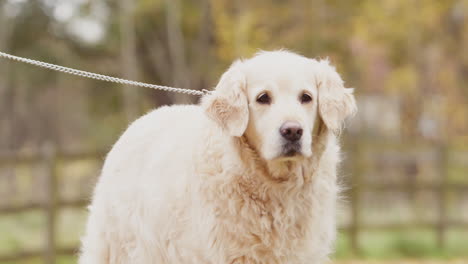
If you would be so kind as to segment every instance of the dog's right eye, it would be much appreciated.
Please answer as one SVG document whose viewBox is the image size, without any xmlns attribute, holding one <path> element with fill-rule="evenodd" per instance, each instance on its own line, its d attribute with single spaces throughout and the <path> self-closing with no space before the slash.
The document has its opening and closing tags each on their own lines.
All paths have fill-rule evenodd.
<svg viewBox="0 0 468 264">
<path fill-rule="evenodd" d="M 269 104 L 271 103 L 271 99 L 269 95 L 267 94 L 269 93 L 264 93 L 260 94 L 257 98 L 256 101 L 261 104 Z"/>
</svg>

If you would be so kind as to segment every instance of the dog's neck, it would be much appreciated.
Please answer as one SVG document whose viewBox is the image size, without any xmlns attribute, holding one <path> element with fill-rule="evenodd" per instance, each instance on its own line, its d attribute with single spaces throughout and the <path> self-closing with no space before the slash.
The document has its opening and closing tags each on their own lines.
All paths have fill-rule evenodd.
<svg viewBox="0 0 468 264">
<path fill-rule="evenodd" d="M 264 160 L 255 148 L 249 142 L 245 135 L 238 139 L 239 151 L 240 156 L 244 164 L 248 169 L 250 171 L 254 172 L 258 172 L 258 177 L 269 182 L 273 183 L 277 183 L 281 184 L 289 180 L 292 172 L 299 164 L 299 162 L 294 160 L 282 161 L 268 161 Z"/>
<path fill-rule="evenodd" d="M 271 209 L 268 205 L 272 203 L 281 204 L 289 204 L 299 197 L 308 197 L 311 193 L 311 189 L 314 185 L 321 157 L 327 146 L 328 131 L 322 130 L 315 138 L 315 142 L 313 145 L 313 155 L 308 158 L 304 157 L 296 160 L 276 161 L 265 161 L 256 150 L 248 141 L 246 137 L 235 138 L 239 157 L 242 163 L 243 172 L 230 179 L 232 184 L 225 186 L 231 186 L 229 193 L 237 194 L 242 200 L 249 201 L 249 204 L 254 204 L 263 211 L 267 212 Z M 298 195 L 303 192 L 304 196 Z"/>
<path fill-rule="evenodd" d="M 247 170 L 247 173 L 242 177 L 252 185 L 255 181 L 257 184 L 268 185 L 273 188 L 300 187 L 310 182 L 317 167 L 318 167 L 319 157 L 314 155 L 311 157 L 304 157 L 288 160 L 282 160 L 268 161 L 263 159 L 255 148 L 249 143 L 247 138 L 245 136 L 238 138 L 239 152 L 240 158 Z M 319 148 L 315 147 L 317 155 L 321 157 L 324 147 L 321 143 Z"/>
</svg>

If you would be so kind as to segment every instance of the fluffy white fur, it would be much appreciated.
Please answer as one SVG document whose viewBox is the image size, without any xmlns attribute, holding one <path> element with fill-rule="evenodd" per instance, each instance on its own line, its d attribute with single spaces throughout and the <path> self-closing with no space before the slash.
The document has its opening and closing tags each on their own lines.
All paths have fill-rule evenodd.
<svg viewBox="0 0 468 264">
<path fill-rule="evenodd" d="M 335 238 L 335 206 L 339 188 L 336 181 L 336 167 L 339 160 L 339 148 L 335 139 L 344 119 L 356 111 L 352 90 L 343 87 L 343 81 L 328 62 L 309 59 L 286 51 L 260 52 L 251 59 L 235 62 L 221 79 L 214 92 L 204 97 L 200 105 L 162 107 L 142 117 L 133 123 L 118 141 L 108 155 L 94 193 L 85 235 L 82 240 L 81 264 L 122 263 L 142 264 L 155 263 L 208 263 L 212 264 L 233 263 L 307 263 L 318 264 L 326 261 Z M 298 122 L 304 130 L 298 154 L 290 158 L 282 154 L 283 141 L 278 128 L 286 121 Z M 260 104 L 255 100 L 263 92 L 267 92 L 272 98 L 271 105 Z M 299 99 L 304 92 L 314 99 L 308 103 L 301 103 Z"/>
</svg>

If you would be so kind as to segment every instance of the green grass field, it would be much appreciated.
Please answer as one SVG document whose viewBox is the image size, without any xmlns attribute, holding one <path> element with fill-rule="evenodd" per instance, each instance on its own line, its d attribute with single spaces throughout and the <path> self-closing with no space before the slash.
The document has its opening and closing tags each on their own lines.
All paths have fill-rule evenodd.
<svg viewBox="0 0 468 264">
<path fill-rule="evenodd" d="M 345 259 L 358 257 L 364 259 L 378 260 L 399 259 L 440 259 L 445 260 L 449 259 L 466 258 L 468 263 L 468 231 L 464 231 L 452 229 L 447 232 L 445 249 L 438 248 L 436 240 L 436 236 L 432 230 L 419 229 L 408 231 L 363 231 L 360 235 L 359 240 L 361 248 L 360 254 L 356 255 L 351 249 L 348 235 L 344 233 L 339 234 L 336 248 L 335 259 Z"/>
<path fill-rule="evenodd" d="M 339 261 L 354 259 L 372 260 L 379 261 L 387 260 L 410 259 L 443 260 L 465 259 L 468 264 L 468 231 L 452 229 L 447 231 L 446 249 L 438 249 L 435 234 L 432 230 L 419 229 L 409 231 L 363 231 L 359 237 L 361 248 L 360 254 L 355 254 L 351 249 L 348 235 L 344 232 L 339 233 L 334 260 Z M 44 246 L 45 232 L 43 228 L 45 224 L 45 219 L 41 212 L 34 211 L 0 217 L 0 255 L 8 255 L 30 250 L 38 250 Z M 60 246 L 67 247 L 78 245 L 80 235 L 83 231 L 87 212 L 83 209 L 65 209 L 60 212 L 57 225 L 57 241 Z M 57 263 L 63 264 L 70 263 L 76 263 L 76 258 L 72 256 L 58 256 Z M 17 264 L 21 263 L 30 264 L 41 263 L 42 258 L 32 258 L 26 261 L 11 262 L 3 264 Z"/>
</svg>

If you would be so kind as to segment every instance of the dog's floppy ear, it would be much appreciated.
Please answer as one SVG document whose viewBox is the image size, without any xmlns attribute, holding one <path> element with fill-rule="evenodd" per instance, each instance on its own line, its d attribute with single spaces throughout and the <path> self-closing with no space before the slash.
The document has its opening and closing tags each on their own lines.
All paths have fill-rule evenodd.
<svg viewBox="0 0 468 264">
<path fill-rule="evenodd" d="M 235 61 L 231 66 L 222 76 L 214 91 L 203 98 L 202 105 L 207 115 L 214 120 L 229 134 L 233 136 L 239 137 L 243 135 L 247 127 L 249 115 L 248 110 L 248 101 L 245 93 L 246 85 L 245 77 L 240 68 L 243 62 Z"/>
<path fill-rule="evenodd" d="M 353 89 L 344 87 L 343 81 L 333 66 L 329 64 L 328 60 L 318 61 L 318 66 L 316 77 L 316 83 L 318 91 L 318 108 L 320 116 L 328 129 L 335 133 L 340 131 L 346 117 L 351 116 L 356 113 L 357 107 L 353 93 Z"/>
</svg>

